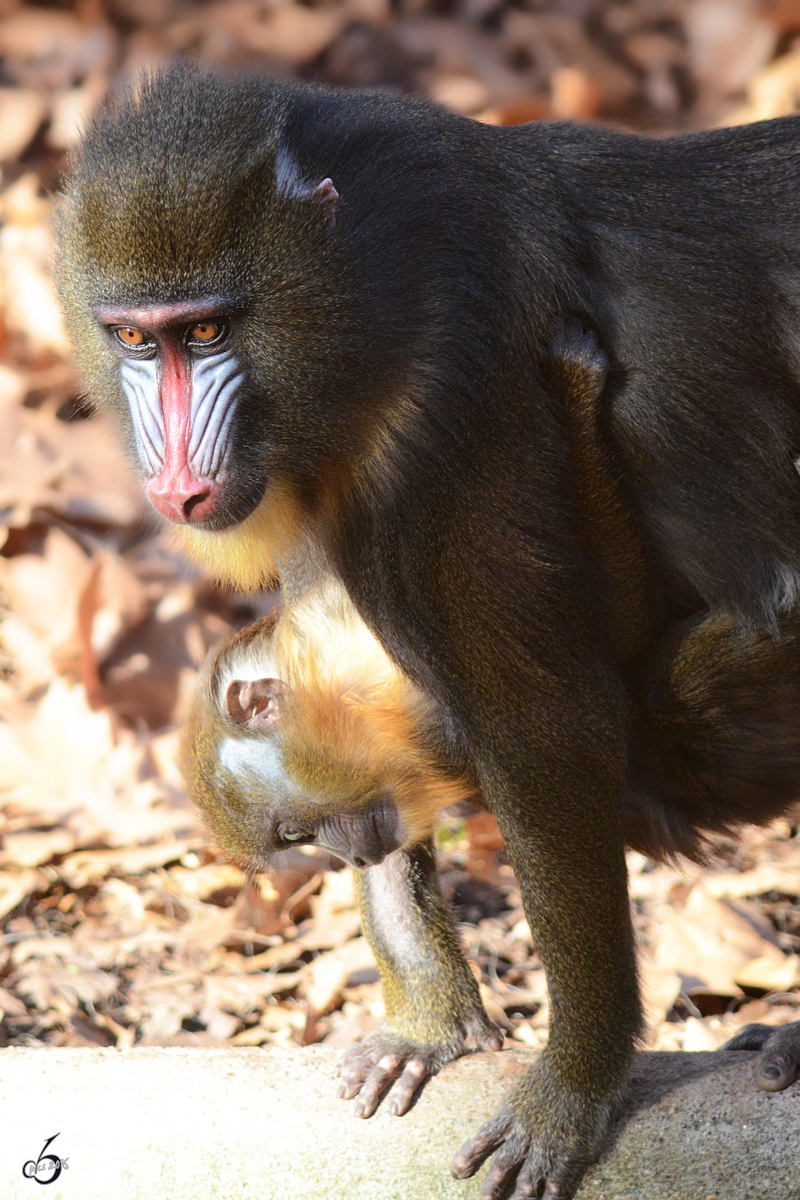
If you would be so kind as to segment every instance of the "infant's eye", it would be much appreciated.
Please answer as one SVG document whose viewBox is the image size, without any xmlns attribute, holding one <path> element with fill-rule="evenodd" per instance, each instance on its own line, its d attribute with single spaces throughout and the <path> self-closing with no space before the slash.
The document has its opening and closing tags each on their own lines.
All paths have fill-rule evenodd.
<svg viewBox="0 0 800 1200">
<path fill-rule="evenodd" d="M 133 327 L 118 327 L 115 331 L 115 335 L 120 342 L 127 347 L 134 348 L 138 348 L 144 346 L 148 340 L 140 329 Z"/>
<path fill-rule="evenodd" d="M 218 322 L 200 322 L 189 329 L 187 339 L 190 344 L 203 345 L 207 345 L 215 342 L 221 340 L 224 333 L 224 326 Z"/>
<path fill-rule="evenodd" d="M 312 840 L 310 834 L 304 830 L 289 829 L 281 832 L 281 840 L 284 842 L 291 842 L 293 843 Z"/>
</svg>

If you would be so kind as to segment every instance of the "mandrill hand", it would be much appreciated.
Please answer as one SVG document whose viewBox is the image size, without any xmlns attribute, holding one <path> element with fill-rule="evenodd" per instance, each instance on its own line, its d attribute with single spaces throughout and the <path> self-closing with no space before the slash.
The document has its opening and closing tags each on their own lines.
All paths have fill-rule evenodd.
<svg viewBox="0 0 800 1200">
<path fill-rule="evenodd" d="M 726 1050 L 756 1050 L 761 1051 L 756 1074 L 756 1081 L 759 1088 L 766 1091 L 781 1091 L 791 1085 L 800 1074 L 800 1021 L 777 1027 L 760 1024 L 750 1024 L 722 1048 Z"/>
<path fill-rule="evenodd" d="M 464 1144 L 454 1157 L 451 1168 L 456 1178 L 467 1178 L 475 1174 L 485 1160 L 496 1151 L 496 1157 L 483 1183 L 479 1200 L 571 1200 L 586 1170 L 601 1154 L 606 1144 L 615 1106 L 606 1096 L 593 1102 L 566 1089 L 558 1081 L 547 1061 L 545 1053 L 512 1090 L 504 1107 Z"/>
<path fill-rule="evenodd" d="M 339 1062 L 342 1081 L 337 1094 L 341 1100 L 359 1096 L 354 1108 L 356 1117 L 368 1117 L 373 1114 L 384 1095 L 388 1092 L 388 1111 L 393 1115 L 402 1116 L 408 1109 L 415 1093 L 422 1083 L 435 1074 L 447 1063 L 468 1052 L 470 1041 L 478 1050 L 500 1050 L 503 1043 L 503 1035 L 482 1010 L 468 1016 L 465 1034 L 457 1034 L 446 1042 L 423 1044 L 405 1039 L 385 1027 L 380 1029 L 348 1050 Z"/>
</svg>

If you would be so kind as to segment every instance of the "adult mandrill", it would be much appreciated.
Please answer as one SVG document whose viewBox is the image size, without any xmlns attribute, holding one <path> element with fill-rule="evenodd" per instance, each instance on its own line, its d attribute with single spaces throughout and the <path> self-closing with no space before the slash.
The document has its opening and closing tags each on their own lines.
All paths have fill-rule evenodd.
<svg viewBox="0 0 800 1200">
<path fill-rule="evenodd" d="M 315 570 L 335 576 L 392 659 L 433 706 L 451 767 L 473 777 L 500 824 L 550 986 L 552 1019 L 548 1049 L 511 1093 L 506 1107 L 457 1153 L 453 1170 L 466 1177 L 497 1150 L 481 1195 L 567 1199 L 604 1146 L 641 1022 L 624 861 L 624 840 L 661 854 L 700 853 L 707 833 L 786 812 L 800 790 L 796 614 L 800 585 L 800 127 L 795 118 L 656 142 L 571 124 L 491 129 L 408 99 L 211 76 L 177 66 L 101 113 L 74 162 L 61 219 L 60 290 L 90 396 L 118 410 L 151 499 L 213 568 L 244 586 Z M 611 364 L 596 406 L 572 405 L 548 351 L 574 320 L 595 332 Z M 751 1030 L 746 1046 L 762 1047 L 761 1085 L 787 1087 L 800 1063 L 800 1034 L 793 1026 L 773 1035 Z"/>
</svg>

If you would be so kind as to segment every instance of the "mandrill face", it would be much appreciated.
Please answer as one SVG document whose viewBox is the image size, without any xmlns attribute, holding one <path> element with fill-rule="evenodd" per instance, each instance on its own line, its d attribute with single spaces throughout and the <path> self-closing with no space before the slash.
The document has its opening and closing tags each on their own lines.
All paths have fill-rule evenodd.
<svg viewBox="0 0 800 1200">
<path fill-rule="evenodd" d="M 316 162 L 303 163 L 286 141 L 291 95 L 279 86 L 246 79 L 229 83 L 178 66 L 102 112 L 72 161 L 59 220 L 59 288 L 76 357 L 90 400 L 117 413 L 152 507 L 181 529 L 197 554 L 245 588 L 263 584 L 279 546 L 292 541 L 309 512 L 319 514 L 344 465 L 372 438 L 380 404 L 376 382 L 379 351 L 375 338 L 365 338 L 365 303 L 352 301 L 352 257 L 334 183 Z M 234 529 L 250 521 L 242 538 Z"/>
<path fill-rule="evenodd" d="M 225 510 L 226 485 L 231 473 L 234 420 L 246 374 L 231 333 L 233 322 L 228 306 L 219 300 L 200 302 L 189 301 L 144 307 L 99 305 L 94 313 L 119 361 L 119 374 L 130 415 L 139 465 L 150 501 L 161 514 L 177 524 L 214 524 Z"/>
</svg>

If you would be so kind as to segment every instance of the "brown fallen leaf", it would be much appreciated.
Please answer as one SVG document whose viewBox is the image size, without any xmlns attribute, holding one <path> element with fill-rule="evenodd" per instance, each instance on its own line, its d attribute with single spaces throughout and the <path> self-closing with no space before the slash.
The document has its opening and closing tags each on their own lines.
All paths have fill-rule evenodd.
<svg viewBox="0 0 800 1200">
<path fill-rule="evenodd" d="M 752 75 L 771 59 L 777 40 L 777 30 L 771 22 L 761 17 L 754 3 L 721 3 L 717 0 L 695 0 L 686 10 L 685 20 L 688 60 L 693 76 L 701 91 L 701 101 L 709 102 L 718 96 L 733 96 L 743 88 Z"/>
<path fill-rule="evenodd" d="M 311 9 L 295 4 L 286 4 L 270 9 L 262 9 L 260 15 L 261 19 L 242 26 L 241 35 L 245 45 L 272 60 L 285 60 L 295 63 L 308 63 L 327 47 L 341 31 L 348 20 L 347 12 L 337 7 Z"/>
<path fill-rule="evenodd" d="M 238 970 L 244 973 L 250 973 L 267 970 L 299 962 L 306 948 L 303 944 L 302 939 L 291 941 L 283 942 L 264 951 L 246 958 L 242 955 L 230 954 L 226 958 L 236 962 Z"/>
<path fill-rule="evenodd" d="M 33 892 L 46 890 L 48 883 L 47 877 L 41 872 L 34 870 L 1 870 L 0 875 L 0 918 L 4 917 Z"/>
<path fill-rule="evenodd" d="M 800 46 L 780 57 L 753 76 L 747 87 L 747 102 L 727 117 L 724 124 L 734 125 L 791 114 L 797 111 L 800 101 Z"/>
<path fill-rule="evenodd" d="M 18 158 L 28 146 L 48 112 L 47 98 L 41 91 L 29 88 L 13 88 L 1 87 L 0 92 L 0 160 L 12 160 Z"/>
<path fill-rule="evenodd" d="M 319 955 L 305 969 L 301 991 L 314 1014 L 321 1015 L 335 1004 L 349 976 L 354 972 L 375 966 L 374 957 L 365 938 L 359 937 L 336 949 Z"/>
<path fill-rule="evenodd" d="M 26 7 L 0 20 L 0 52 L 3 56 L 5 73 L 22 85 L 47 88 L 68 86 L 82 76 L 101 56 L 110 54 L 112 38 L 110 29 L 103 25 L 86 26 L 76 15 L 61 10 Z"/>
<path fill-rule="evenodd" d="M 247 1013 L 260 1006 L 260 1001 L 269 996 L 291 990 L 297 987 L 303 977 L 302 971 L 288 973 L 266 973 L 262 975 L 223 976 L 217 975 L 207 976 L 205 982 L 205 992 L 206 1002 L 214 1007 L 240 1014 Z"/>
<path fill-rule="evenodd" d="M 470 115 L 485 109 L 490 99 L 490 93 L 486 84 L 470 75 L 453 73 L 436 77 L 429 90 L 431 99 L 442 106 L 462 115 Z"/>
<path fill-rule="evenodd" d="M 684 1024 L 681 1046 L 684 1051 L 691 1052 L 701 1052 L 714 1051 L 721 1047 L 729 1038 L 729 1031 L 721 1025 L 713 1025 L 708 1021 L 689 1016 Z"/>
<path fill-rule="evenodd" d="M 490 107 L 475 115 L 475 119 L 483 123 L 493 125 L 510 126 L 552 118 L 553 114 L 550 99 L 545 97 L 532 96 L 502 105 Z"/>
<path fill-rule="evenodd" d="M 51 204 L 38 196 L 40 184 L 35 174 L 29 172 L 7 188 L 0 198 L 0 209 L 4 223 L 0 236 L 0 298 L 8 327 L 22 336 L 37 351 L 50 351 L 65 357 L 68 352 L 68 344 L 51 272 L 53 249 L 50 228 Z"/>
<path fill-rule="evenodd" d="M 777 946 L 766 939 L 758 929 L 765 926 L 757 910 L 748 910 L 745 900 L 736 905 L 711 897 L 699 883 L 691 891 L 681 913 L 669 908 L 665 915 L 663 930 L 654 957 L 655 967 L 678 972 L 684 978 L 694 980 L 718 993 L 734 996 L 741 994 L 736 978 L 740 970 L 753 959 L 764 956 L 783 963 L 784 956 Z"/>
<path fill-rule="evenodd" d="M 60 998 L 73 1010 L 80 1003 L 98 1004 L 107 999 L 117 990 L 118 980 L 114 975 L 98 970 L 94 964 L 80 962 L 80 956 L 69 954 L 63 962 L 51 957 L 30 957 L 14 976 L 14 988 L 38 1009 L 43 1011 L 52 1008 L 56 998 Z"/>
<path fill-rule="evenodd" d="M 27 1009 L 20 999 L 11 992 L 5 988 L 0 987 L 0 1010 L 5 1018 L 6 1015 L 13 1017 L 23 1017 L 27 1014 Z"/>
<path fill-rule="evenodd" d="M 791 896 L 800 896 L 800 866 L 793 868 L 770 864 L 764 864 L 750 870 L 742 872 L 724 872 L 706 873 L 703 883 L 704 889 L 712 896 L 720 898 L 724 896 L 738 897 L 757 896 L 774 890 Z"/>
<path fill-rule="evenodd" d="M 46 537 L 42 555 L 24 554 L 8 559 L 0 559 L 0 581 L 9 611 L 0 631 L 4 645 L 11 657 L 17 684 L 24 694 L 51 681 L 59 670 L 59 655 L 64 661 L 64 647 L 74 643 L 75 675 L 80 675 L 81 646 L 78 631 L 78 609 L 81 595 L 92 574 L 92 564 L 82 549 L 69 537 L 58 529 L 51 529 Z"/>
<path fill-rule="evenodd" d="M 312 919 L 311 929 L 303 936 L 303 944 L 306 949 L 325 949 L 338 946 L 354 937 L 360 928 L 360 918 L 352 870 L 348 868 L 341 871 L 324 872 L 320 894 L 310 896 L 309 901 Z"/>
<path fill-rule="evenodd" d="M 187 841 L 174 840 L 145 846 L 132 846 L 120 847 L 112 850 L 80 851 L 67 857 L 58 867 L 59 874 L 70 887 L 78 889 L 90 882 L 102 879 L 112 871 L 133 875 L 145 870 L 179 860 L 187 851 L 191 843 Z"/>
<path fill-rule="evenodd" d="M 585 71 L 578 67 L 561 67 L 553 72 L 550 82 L 552 114 L 555 119 L 576 120 L 589 120 L 596 115 L 602 99 L 601 90 Z"/>
<path fill-rule="evenodd" d="M 742 987 L 753 987 L 762 988 L 766 991 L 782 992 L 800 984 L 800 958 L 796 955 L 786 955 L 779 959 L 770 954 L 752 960 L 736 972 L 736 982 Z"/>
<path fill-rule="evenodd" d="M 191 870 L 181 867 L 172 867 L 169 872 L 169 878 L 174 885 L 176 894 L 204 901 L 211 899 L 217 894 L 233 889 L 238 894 L 247 882 L 247 876 L 238 868 L 228 863 L 213 863 Z"/>
<path fill-rule="evenodd" d="M 76 842 L 74 836 L 66 829 L 59 828 L 43 832 L 24 833 L 7 835 L 4 839 L 3 850 L 0 856 L 1 862 L 27 867 L 33 867 L 50 861 L 54 856 L 68 853 L 74 849 Z"/>
<path fill-rule="evenodd" d="M 264 937 L 274 935 L 293 924 L 291 916 L 287 912 L 280 894 L 275 888 L 271 879 L 263 875 L 255 882 L 246 882 L 240 891 L 233 909 L 233 927 L 240 930 L 252 930 Z"/>
</svg>

